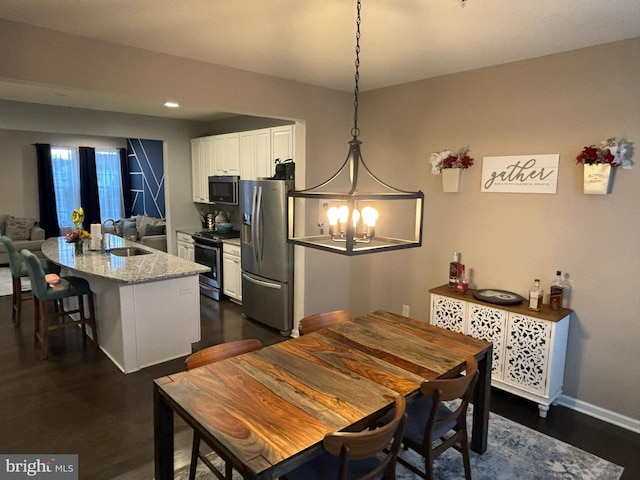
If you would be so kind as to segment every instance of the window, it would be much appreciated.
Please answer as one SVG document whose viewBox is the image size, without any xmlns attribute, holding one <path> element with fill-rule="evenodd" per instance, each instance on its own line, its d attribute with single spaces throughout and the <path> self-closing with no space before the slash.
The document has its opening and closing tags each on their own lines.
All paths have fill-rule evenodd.
<svg viewBox="0 0 640 480">
<path fill-rule="evenodd" d="M 74 227 L 71 218 L 72 211 L 81 205 L 80 190 L 80 175 L 78 149 L 74 147 L 51 146 L 52 165 L 58 222 L 61 231 Z M 123 203 L 120 161 L 118 149 L 96 149 L 95 152 L 99 202 L 100 206 L 101 221 L 110 218 L 117 219 L 122 218 L 124 209 Z"/>
<path fill-rule="evenodd" d="M 124 209 L 123 203 L 120 161 L 118 151 L 114 149 L 108 150 L 100 150 L 96 149 L 95 153 L 97 178 L 101 218 L 101 222 L 109 218 L 117 220 L 123 217 L 122 213 Z"/>
<path fill-rule="evenodd" d="M 80 179 L 78 153 L 76 148 L 72 147 L 57 147 L 51 146 L 51 152 L 54 187 L 56 199 L 56 207 L 59 225 L 61 229 L 72 227 L 74 226 L 71 220 L 72 211 L 80 206 Z"/>
</svg>

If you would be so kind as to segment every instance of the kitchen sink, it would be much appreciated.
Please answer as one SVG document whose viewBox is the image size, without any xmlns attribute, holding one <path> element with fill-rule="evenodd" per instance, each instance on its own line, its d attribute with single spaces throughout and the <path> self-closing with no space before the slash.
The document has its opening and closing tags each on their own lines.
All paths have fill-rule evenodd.
<svg viewBox="0 0 640 480">
<path fill-rule="evenodd" d="M 128 257 L 142 255 L 151 254 L 152 252 L 136 247 L 121 247 L 117 248 L 113 248 L 109 251 L 113 255 L 124 257 Z"/>
</svg>

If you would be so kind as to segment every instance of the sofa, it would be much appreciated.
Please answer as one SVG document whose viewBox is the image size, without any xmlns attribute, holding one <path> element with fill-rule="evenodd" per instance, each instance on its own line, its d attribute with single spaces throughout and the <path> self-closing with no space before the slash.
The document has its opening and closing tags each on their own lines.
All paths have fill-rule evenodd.
<svg viewBox="0 0 640 480">
<path fill-rule="evenodd" d="M 110 222 L 105 225 L 105 233 L 114 234 L 142 244 L 161 251 L 167 252 L 166 220 L 144 215 L 138 215 L 127 218 L 118 219 L 113 226 Z"/>
<path fill-rule="evenodd" d="M 25 217 L 16 217 L 5 214 L 0 214 L 0 235 L 5 235 L 13 241 L 18 251 L 25 249 L 29 250 L 39 257 L 42 257 L 41 246 L 45 239 L 45 233 L 44 229 L 40 228 L 35 218 Z M 9 264 L 8 254 L 4 245 L 0 241 L 0 265 Z"/>
</svg>

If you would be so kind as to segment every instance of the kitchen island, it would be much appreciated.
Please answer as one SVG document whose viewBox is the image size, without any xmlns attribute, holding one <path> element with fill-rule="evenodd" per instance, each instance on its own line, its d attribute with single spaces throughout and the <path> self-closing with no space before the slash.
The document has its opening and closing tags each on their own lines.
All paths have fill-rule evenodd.
<svg viewBox="0 0 640 480">
<path fill-rule="evenodd" d="M 66 243 L 63 237 L 48 238 L 42 246 L 42 252 L 48 259 L 62 267 L 62 275 L 72 275 L 87 279 L 95 296 L 98 336 L 101 350 L 126 374 L 191 353 L 191 344 L 200 340 L 200 301 L 198 277 L 208 267 L 106 233 L 106 239 L 112 253 L 87 251 L 81 256 L 75 256 L 73 244 Z M 131 256 L 116 255 L 117 249 L 125 249 L 132 246 L 139 254 Z"/>
</svg>

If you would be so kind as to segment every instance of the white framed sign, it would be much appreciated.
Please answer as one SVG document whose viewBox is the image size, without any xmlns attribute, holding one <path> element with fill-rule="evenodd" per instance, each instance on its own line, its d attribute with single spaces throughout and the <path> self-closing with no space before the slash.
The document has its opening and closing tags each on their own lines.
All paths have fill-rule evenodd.
<svg viewBox="0 0 640 480">
<path fill-rule="evenodd" d="M 512 193 L 539 193 L 556 194 L 559 159 L 559 154 L 542 154 L 538 155 L 483 157 L 481 192 Z"/>
</svg>

